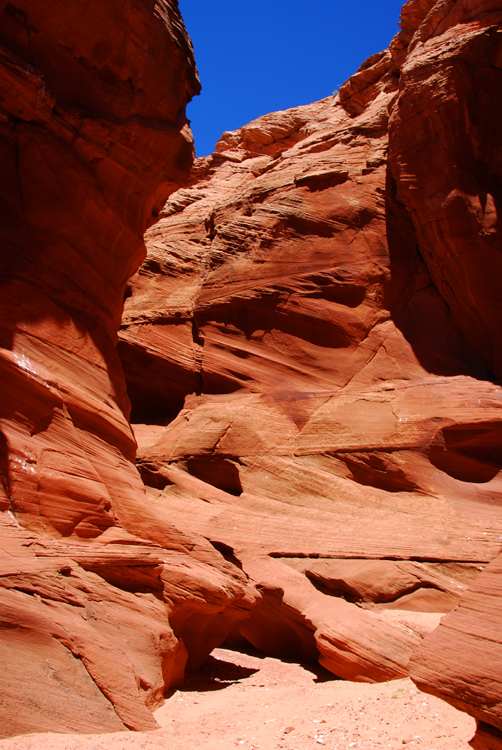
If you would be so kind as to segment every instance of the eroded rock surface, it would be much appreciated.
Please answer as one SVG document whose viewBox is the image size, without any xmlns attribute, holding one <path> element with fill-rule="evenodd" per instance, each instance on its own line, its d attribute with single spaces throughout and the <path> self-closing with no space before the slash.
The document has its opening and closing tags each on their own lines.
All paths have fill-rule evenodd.
<svg viewBox="0 0 502 750">
<path fill-rule="evenodd" d="M 128 422 L 130 408 L 116 346 L 126 284 L 145 256 L 142 233 L 155 220 L 168 195 L 185 183 L 193 160 L 193 141 L 185 115 L 185 105 L 200 88 L 190 45 L 175 0 L 50 3 L 33 0 L 0 1 L 0 144 L 2 175 L 0 190 L 0 535 L 0 736 L 36 731 L 112 731 L 125 728 L 150 729 L 156 726 L 151 711 L 183 677 L 185 662 L 198 664 L 246 612 L 253 600 L 246 578 L 205 540 L 179 531 L 148 508 L 143 483 L 134 465 L 136 444 Z M 196 628 L 202 637 L 194 643 Z"/>
<path fill-rule="evenodd" d="M 502 10 L 499 3 L 458 1 L 437 4 L 415 34 L 401 72 L 403 81 L 398 103 L 392 117 L 389 161 L 399 185 L 399 194 L 413 218 L 423 256 L 435 284 L 446 301 L 458 325 L 495 378 L 500 379 L 500 297 L 497 290 L 500 273 L 500 245 L 499 222 L 501 193 L 500 132 L 502 113 L 497 94 L 502 74 Z M 428 690 L 472 714 L 478 721 L 478 730 L 471 744 L 479 750 L 502 747 L 502 692 L 499 673 L 502 646 L 499 626 L 501 613 L 501 557 L 491 563 L 464 596 L 456 610 L 445 618 L 436 632 L 427 638 L 411 662 L 411 676 Z M 477 448 L 477 458 L 487 462 L 498 449 L 494 439 Z M 406 134 L 413 130 L 413 145 Z"/>
<path fill-rule="evenodd" d="M 368 59 L 333 99 L 263 117 L 221 138 L 214 155 L 196 161 L 183 107 L 199 87 L 190 46 L 175 1 L 76 3 L 70 9 L 22 0 L 0 4 L 1 140 L 3 176 L 1 191 L 0 466 L 0 583 L 2 734 L 45 730 L 94 732 L 154 728 L 151 709 L 222 641 L 251 643 L 275 657 L 317 659 L 337 676 L 369 682 L 405 676 L 412 651 L 412 674 L 422 687 L 473 713 L 480 722 L 477 749 L 501 746 L 498 609 L 499 557 L 478 574 L 501 551 L 502 450 L 498 206 L 500 198 L 499 93 L 502 12 L 496 0 L 409 0 L 402 12 L 402 29 L 387 51 Z M 124 297 L 126 304 L 119 345 L 139 448 L 137 473 L 125 384 L 115 346 Z M 130 285 L 126 283 L 143 258 L 142 233 L 161 213 L 161 220 L 148 234 L 148 256 Z M 436 631 L 440 615 L 455 606 L 470 583 L 474 586 Z"/>
<path fill-rule="evenodd" d="M 502 713 L 500 664 L 502 657 L 502 645 L 500 637 L 500 624 L 502 613 L 501 581 L 502 571 L 502 560 L 499 555 L 483 572 L 462 598 L 458 607 L 443 619 L 438 629 L 431 634 L 412 657 L 410 668 L 413 678 L 419 686 L 424 685 L 427 691 L 444 698 L 457 707 L 475 716 L 479 723 L 479 730 L 471 744 L 475 748 L 499 748 L 502 735 Z"/>
<path fill-rule="evenodd" d="M 408 656 L 427 631 L 395 637 L 379 650 L 380 664 L 367 659 L 366 645 L 384 639 L 407 607 L 428 613 L 449 611 L 459 595 L 501 548 L 502 391 L 497 381 L 501 316 L 495 291 L 498 279 L 499 110 L 492 114 L 499 69 L 502 13 L 496 2 L 411 0 L 402 9 L 402 32 L 392 42 L 390 50 L 370 58 L 334 97 L 305 107 L 265 116 L 234 132 L 225 133 L 211 156 L 196 161 L 189 186 L 173 195 L 147 236 L 148 257 L 130 284 L 119 343 L 139 446 L 138 467 L 146 484 L 152 509 L 179 524 L 187 524 L 238 563 L 258 585 L 263 597 L 240 629 L 240 634 L 269 653 L 299 649 L 305 654 L 321 653 L 324 665 L 344 677 L 351 670 L 336 659 L 352 659 L 351 679 L 387 679 L 405 669 Z M 325 612 L 348 607 L 349 636 L 332 626 L 342 615 L 327 618 L 328 623 L 308 617 L 312 601 L 324 603 Z M 438 685 L 421 681 L 421 687 L 445 694 Z M 341 569 L 348 560 L 360 570 Z M 392 656 L 390 642 L 404 651 Z M 291 560 L 295 562 L 296 584 L 292 583 Z M 264 574 L 265 559 L 276 558 Z"/>
<path fill-rule="evenodd" d="M 2 510 L 9 509 L 33 529 L 92 539 L 114 524 L 120 510 L 112 504 L 122 495 L 123 515 L 142 490 L 134 467 L 135 444 L 128 425 L 128 401 L 115 348 L 117 328 L 121 318 L 125 283 L 144 258 L 143 231 L 152 223 L 168 194 L 183 183 L 192 164 L 193 146 L 183 106 L 198 89 L 194 63 L 175 3 L 162 0 L 148 8 L 131 1 L 128 8 L 111 0 L 105 3 L 78 2 L 64 14 L 59 6 L 38 2 L 2 3 L 2 149 L 3 153 L 1 262 L 2 280 L 1 311 L 2 445 Z"/>
</svg>

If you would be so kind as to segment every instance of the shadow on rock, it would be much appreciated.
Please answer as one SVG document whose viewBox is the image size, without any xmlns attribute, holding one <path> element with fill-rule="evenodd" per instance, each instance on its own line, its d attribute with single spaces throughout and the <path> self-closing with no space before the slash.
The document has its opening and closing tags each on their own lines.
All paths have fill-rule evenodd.
<svg viewBox="0 0 502 750">
<path fill-rule="evenodd" d="M 211 656 L 209 656 L 203 664 L 197 673 L 187 674 L 183 686 L 183 691 L 193 692 L 220 690 L 251 676 L 260 670 L 236 665 Z"/>
</svg>

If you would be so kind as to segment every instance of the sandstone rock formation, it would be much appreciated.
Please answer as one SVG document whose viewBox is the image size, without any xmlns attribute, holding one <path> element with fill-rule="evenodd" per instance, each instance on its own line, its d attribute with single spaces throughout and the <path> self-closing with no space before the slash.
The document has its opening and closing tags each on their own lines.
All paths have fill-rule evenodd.
<svg viewBox="0 0 502 750">
<path fill-rule="evenodd" d="M 443 612 L 452 608 L 465 588 L 501 548 L 502 390 L 500 386 L 500 331 L 498 205 L 500 188 L 498 87 L 502 14 L 499 3 L 480 0 L 411 0 L 403 6 L 401 30 L 387 51 L 369 59 L 332 99 L 263 117 L 222 137 L 213 155 L 196 161 L 189 186 L 172 195 L 147 237 L 148 257 L 130 284 L 118 349 L 123 363 L 139 447 L 138 466 L 156 512 L 203 535 L 255 580 L 263 596 L 241 627 L 231 631 L 234 642 L 243 637 L 270 653 L 318 654 L 335 675 L 384 680 L 403 669 L 421 634 L 406 632 L 396 620 L 376 626 L 390 608 L 394 617 L 407 608 Z M 429 676 L 417 672 L 421 687 L 448 698 L 459 686 L 455 676 L 444 689 L 438 660 L 428 657 L 442 629 L 422 646 Z M 473 689 L 462 706 L 475 713 L 481 695 Z M 380 640 L 378 666 L 367 655 L 373 637 Z M 500 728 L 493 711 L 478 714 L 484 722 Z M 467 627 L 458 610 L 446 621 Z M 392 645 L 384 645 L 388 626 L 394 627 Z M 336 629 L 346 616 L 352 627 Z M 501 700 L 496 684 L 492 700 Z"/>
<path fill-rule="evenodd" d="M 475 583 L 462 598 L 459 606 L 442 620 L 440 625 L 423 643 L 411 661 L 411 673 L 418 686 L 423 685 L 426 690 L 446 699 L 450 703 L 474 716 L 478 721 L 478 731 L 471 745 L 477 749 L 500 748 L 502 736 L 502 683 L 500 671 L 502 648 L 500 633 L 500 624 L 502 613 L 501 580 L 502 572 L 502 557 L 498 556 L 483 572 Z"/>
<path fill-rule="evenodd" d="M 185 104 L 200 89 L 191 47 L 175 0 L 51 3 L 35 0 L 0 1 L 0 140 L 2 175 L 0 190 L 0 387 L 0 525 L 2 540 L 0 558 L 0 736 L 39 730 L 96 731 L 155 728 L 150 709 L 163 700 L 163 693 L 182 679 L 186 660 L 196 665 L 246 612 L 253 598 L 244 575 L 228 563 L 206 540 L 179 532 L 150 509 L 134 462 L 136 445 L 128 423 L 129 405 L 116 345 L 126 283 L 145 256 L 142 236 L 172 191 L 184 184 L 194 159 L 192 138 L 185 115 Z M 194 643 L 194 620 L 201 637 Z"/>
<path fill-rule="evenodd" d="M 501 539 L 502 398 L 497 284 L 500 175 L 498 88 L 502 10 L 496 0 L 409 0 L 403 8 L 401 30 L 387 51 L 368 59 L 333 99 L 266 116 L 222 137 L 213 155 L 195 162 L 184 107 L 199 86 L 191 50 L 175 0 L 78 2 L 65 11 L 37 0 L 0 3 L 0 130 L 4 179 L 1 187 L 0 446 L 0 671 L 2 735 L 44 730 L 97 732 L 155 727 L 150 709 L 217 645 L 251 643 L 270 655 L 319 661 L 339 677 L 372 682 L 404 676 L 412 653 L 412 674 L 420 686 L 471 712 L 480 722 L 475 747 L 502 747 L 501 691 L 497 670 L 501 640 L 497 629 Z M 115 346 L 125 298 L 118 348 L 132 405 L 132 436 L 125 383 Z M 136 276 L 127 283 L 144 256 L 143 231 L 161 216 L 147 235 L 148 253 Z M 437 630 L 439 616 L 457 606 Z"/>
<path fill-rule="evenodd" d="M 389 162 L 399 186 L 399 195 L 413 219 L 422 254 L 433 280 L 462 331 L 486 365 L 493 378 L 500 379 L 501 337 L 501 311 L 498 287 L 501 272 L 499 223 L 501 192 L 500 132 L 502 112 L 497 96 L 502 78 L 502 9 L 499 2 L 459 2 L 437 3 L 414 35 L 401 70 L 402 88 L 392 117 Z M 457 609 L 447 617 L 412 658 L 411 673 L 418 685 L 476 716 L 479 728 L 471 744 L 479 750 L 502 747 L 502 688 L 500 678 L 502 643 L 500 632 L 502 562 L 500 557 L 490 564 L 461 601 Z M 486 461 L 500 452 L 500 445 L 492 438 L 477 445 L 474 458 Z M 413 146 L 407 135 L 412 129 L 414 134 Z"/>
</svg>

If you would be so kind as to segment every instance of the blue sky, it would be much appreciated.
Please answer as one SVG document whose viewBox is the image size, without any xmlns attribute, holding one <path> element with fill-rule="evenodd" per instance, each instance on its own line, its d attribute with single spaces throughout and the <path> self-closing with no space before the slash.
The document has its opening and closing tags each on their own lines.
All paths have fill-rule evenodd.
<svg viewBox="0 0 502 750">
<path fill-rule="evenodd" d="M 223 131 L 235 129 L 266 113 L 313 102 L 331 94 L 352 74 L 367 57 L 387 47 L 398 28 L 402 0 L 229 0 L 179 0 L 180 9 L 193 43 L 203 91 L 188 107 L 188 116 L 192 122 L 197 155 L 201 156 L 210 153 Z"/>
</svg>

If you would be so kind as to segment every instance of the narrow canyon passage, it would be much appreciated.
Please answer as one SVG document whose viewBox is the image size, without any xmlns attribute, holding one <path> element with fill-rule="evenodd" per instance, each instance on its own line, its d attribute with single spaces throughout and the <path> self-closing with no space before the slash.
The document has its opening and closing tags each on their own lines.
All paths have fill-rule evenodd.
<svg viewBox="0 0 502 750">
<path fill-rule="evenodd" d="M 440 700 L 419 691 L 409 678 L 380 684 L 367 685 L 336 680 L 330 673 L 319 667 L 282 662 L 254 651 L 244 654 L 224 649 L 216 649 L 199 672 L 186 678 L 183 688 L 175 692 L 154 715 L 161 729 L 147 733 L 124 733 L 101 735 L 39 735 L 0 740 L 0 750 L 161 750 L 165 749 L 230 750 L 237 747 L 246 750 L 315 750 L 320 747 L 336 750 L 396 750 L 404 748 L 415 750 L 467 750 L 475 728 L 474 720 Z"/>
<path fill-rule="evenodd" d="M 315 103 L 269 114 L 223 135 L 213 154 L 196 160 L 185 106 L 200 88 L 193 52 L 176 0 L 76 0 L 65 8 L 41 0 L 0 1 L 0 160 L 4 168 L 0 196 L 0 749 L 61 750 L 181 747 L 306 750 L 323 745 L 336 750 L 411 747 L 427 750 L 464 750 L 472 735 L 474 750 L 502 750 L 502 319 L 499 215 L 502 210 L 502 11 L 499 0 L 409 0 L 403 5 L 400 28 L 388 49 L 370 57 L 336 94 Z"/>
</svg>

